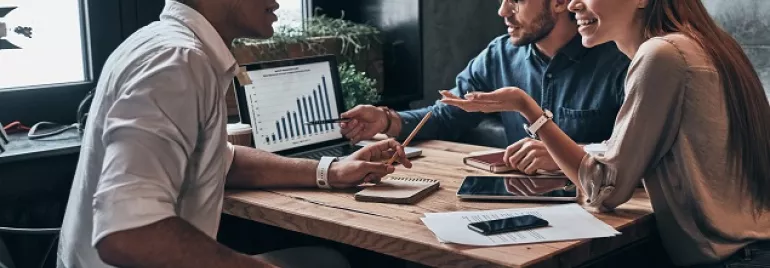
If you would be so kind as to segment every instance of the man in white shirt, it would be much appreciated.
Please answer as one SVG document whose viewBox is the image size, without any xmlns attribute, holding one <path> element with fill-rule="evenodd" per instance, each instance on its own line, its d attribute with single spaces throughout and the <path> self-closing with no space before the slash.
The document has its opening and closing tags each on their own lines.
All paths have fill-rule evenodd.
<svg viewBox="0 0 770 268">
<path fill-rule="evenodd" d="M 350 187 L 366 181 L 375 181 L 395 169 L 379 161 L 395 151 L 406 168 L 411 166 L 399 144 L 391 139 L 367 147 L 340 161 L 317 161 L 285 158 L 251 148 L 227 144 L 225 93 L 237 70 L 237 63 L 227 47 L 235 37 L 267 37 L 273 34 L 272 23 L 278 19 L 273 12 L 279 7 L 275 0 L 202 0 L 172 1 L 168 0 L 158 21 L 139 30 L 122 43 L 108 59 L 98 83 L 87 123 L 79 161 L 62 227 L 58 267 L 256 267 L 276 265 L 296 266 L 305 264 L 326 266 L 344 262 L 330 258 L 330 252 L 286 260 L 287 253 L 254 257 L 239 254 L 215 242 L 220 217 L 225 186 L 253 188 L 272 187 Z"/>
</svg>

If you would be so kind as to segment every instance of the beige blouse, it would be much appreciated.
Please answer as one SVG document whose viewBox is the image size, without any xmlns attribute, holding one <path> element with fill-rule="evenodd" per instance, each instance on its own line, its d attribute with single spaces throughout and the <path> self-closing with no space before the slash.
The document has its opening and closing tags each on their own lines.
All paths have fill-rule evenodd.
<svg viewBox="0 0 770 268">
<path fill-rule="evenodd" d="M 751 213 L 751 204 L 747 194 L 742 193 L 738 177 L 728 169 L 727 149 L 728 121 L 722 83 L 711 59 L 694 40 L 681 34 L 671 34 L 663 37 L 653 38 L 642 44 L 632 61 L 626 81 L 626 100 L 618 115 L 612 136 L 607 142 L 608 150 L 604 155 L 587 155 L 582 161 L 579 171 L 579 178 L 588 198 L 587 205 L 603 210 L 612 209 L 629 200 L 639 180 L 643 181 L 652 203 L 658 228 L 664 245 L 675 264 L 686 265 L 715 262 L 730 255 L 753 241 L 770 239 L 770 211 L 755 219 Z"/>
</svg>

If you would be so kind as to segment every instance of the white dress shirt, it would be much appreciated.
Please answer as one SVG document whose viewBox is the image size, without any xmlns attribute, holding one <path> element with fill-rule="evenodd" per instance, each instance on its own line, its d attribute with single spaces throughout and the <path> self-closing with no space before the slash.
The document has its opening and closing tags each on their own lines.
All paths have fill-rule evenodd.
<svg viewBox="0 0 770 268">
<path fill-rule="evenodd" d="M 233 158 L 232 146 L 227 143 L 225 93 L 237 70 L 237 63 L 228 48 L 214 28 L 203 16 L 187 6 L 168 0 L 159 20 L 137 31 L 118 47 L 108 59 L 98 83 L 87 123 L 78 165 L 68 202 L 61 235 L 58 267 L 110 267 L 101 261 L 94 247 L 104 237 L 116 232 L 145 226 L 170 217 L 179 216 L 214 239 L 217 231 L 221 213 L 226 176 Z"/>
</svg>

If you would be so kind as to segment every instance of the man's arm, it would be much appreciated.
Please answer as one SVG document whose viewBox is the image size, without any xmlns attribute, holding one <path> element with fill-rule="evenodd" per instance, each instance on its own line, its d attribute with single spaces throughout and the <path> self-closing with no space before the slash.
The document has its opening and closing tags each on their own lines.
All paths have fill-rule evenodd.
<svg viewBox="0 0 770 268">
<path fill-rule="evenodd" d="M 171 217 L 143 227 L 114 233 L 102 239 L 96 246 L 100 258 L 109 265 L 120 267 L 230 267 L 234 268 L 241 267 L 275 267 L 257 259 L 238 253 L 218 243 L 185 221 L 177 217 Z"/>
<path fill-rule="evenodd" d="M 318 161 L 306 159 L 282 157 L 271 153 L 247 147 L 239 146 L 234 146 L 234 157 L 227 178 L 227 185 L 232 187 L 243 188 L 256 188 L 295 187 L 316 187 L 315 180 Z"/>
<path fill-rule="evenodd" d="M 425 108 L 409 111 L 400 112 L 396 115 L 401 119 L 398 123 L 398 129 L 391 130 L 388 134 L 399 139 L 405 139 L 428 112 L 432 112 L 432 117 L 415 136 L 416 139 L 428 139 L 455 140 L 468 130 L 478 125 L 486 115 L 482 113 L 468 112 L 456 107 L 438 101 L 433 105 Z M 471 60 L 467 66 L 456 78 L 456 87 L 450 90 L 452 94 L 462 98 L 468 93 L 476 91 L 488 91 L 496 89 L 493 84 L 496 69 L 491 65 L 496 64 L 500 41 L 496 39 L 490 45 L 475 58 Z"/>
<path fill-rule="evenodd" d="M 456 140 L 468 130 L 477 126 L 486 115 L 482 113 L 468 112 L 462 110 L 456 107 L 447 105 L 442 103 L 437 103 L 432 106 L 409 111 L 398 112 L 391 120 L 395 126 L 387 134 L 391 137 L 395 137 L 400 140 L 406 139 L 428 112 L 432 112 L 432 117 L 425 124 L 415 136 L 415 140 L 428 140 L 432 139 L 443 140 Z M 470 90 L 463 90 L 459 88 L 455 88 L 450 91 L 457 96 L 464 96 Z"/>
<path fill-rule="evenodd" d="M 342 117 L 354 119 L 352 122 L 340 123 L 343 135 L 355 142 L 370 139 L 378 133 L 383 132 L 389 136 L 402 140 L 406 138 L 428 112 L 432 112 L 432 116 L 416 135 L 415 139 L 422 140 L 429 139 L 456 140 L 469 129 L 477 126 L 486 115 L 482 113 L 470 113 L 456 107 L 444 104 L 438 101 L 434 105 L 419 109 L 402 112 L 392 112 L 388 115 L 376 107 L 365 105 L 360 105 L 342 114 Z M 467 66 L 456 78 L 456 87 L 450 90 L 452 94 L 462 97 L 467 93 L 475 91 L 488 91 L 496 89 L 495 84 L 495 77 L 499 75 L 499 68 L 496 68 L 502 48 L 507 43 L 500 39 L 495 39 L 490 45 L 475 58 L 471 60 Z M 390 120 L 390 127 L 386 128 L 388 120 Z"/>
<path fill-rule="evenodd" d="M 316 172 L 318 161 L 303 159 L 287 158 L 251 148 L 239 146 L 234 146 L 234 156 L 228 176 L 227 185 L 231 187 L 246 188 L 304 187 L 316 187 Z M 394 166 L 384 163 L 385 159 L 390 159 L 394 153 L 398 156 L 397 160 L 406 168 L 411 168 L 411 163 L 407 158 L 402 146 L 394 140 L 388 139 L 365 146 L 341 161 L 331 163 L 328 172 L 328 184 L 335 188 L 345 188 L 355 186 L 365 182 L 375 182 L 384 176 L 395 171 Z"/>
<path fill-rule="evenodd" d="M 216 243 L 204 233 L 178 217 L 178 202 L 184 183 L 194 184 L 194 179 L 187 176 L 188 166 L 199 137 L 199 127 L 214 104 L 206 95 L 206 85 L 211 84 L 206 75 L 197 75 L 191 66 L 206 66 L 210 63 L 205 56 L 194 50 L 170 47 L 158 51 L 140 66 L 146 76 L 136 78 L 120 86 L 127 87 L 119 92 L 120 96 L 114 103 L 104 103 L 111 106 L 106 112 L 101 139 L 105 148 L 102 169 L 93 199 L 93 217 L 92 244 L 103 261 L 119 267 L 228 267 L 259 267 L 263 263 L 237 254 Z M 223 163 L 213 162 L 207 164 L 216 165 Z M 90 262 L 87 266 L 98 265 Z"/>
</svg>

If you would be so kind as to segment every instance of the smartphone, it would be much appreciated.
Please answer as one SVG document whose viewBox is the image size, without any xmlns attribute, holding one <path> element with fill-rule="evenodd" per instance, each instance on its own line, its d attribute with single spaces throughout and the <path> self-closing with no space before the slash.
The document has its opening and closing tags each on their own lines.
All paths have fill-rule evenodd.
<svg viewBox="0 0 770 268">
<path fill-rule="evenodd" d="M 547 220 L 531 215 L 522 215 L 513 217 L 488 221 L 478 222 L 468 224 L 469 229 L 485 235 L 491 235 L 503 233 L 519 231 L 548 226 L 549 224 Z"/>
</svg>

